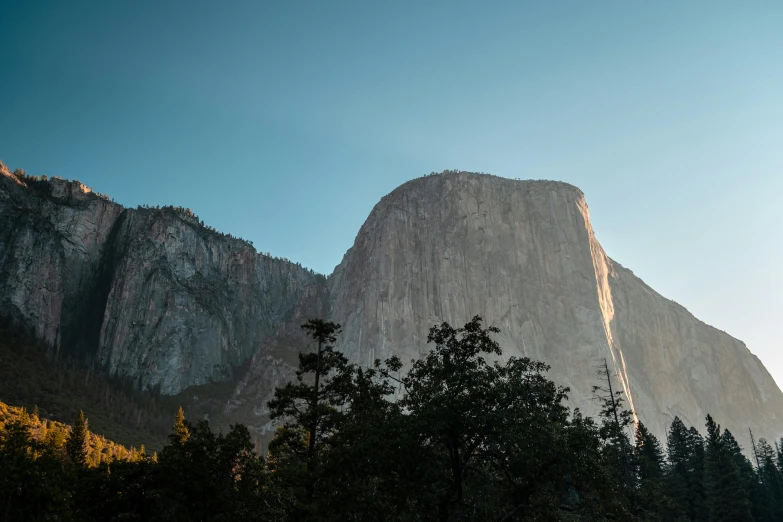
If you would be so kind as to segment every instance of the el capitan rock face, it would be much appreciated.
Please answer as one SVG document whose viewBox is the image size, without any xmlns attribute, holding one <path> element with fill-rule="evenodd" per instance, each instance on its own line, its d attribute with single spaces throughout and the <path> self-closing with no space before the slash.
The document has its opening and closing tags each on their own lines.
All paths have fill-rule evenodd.
<svg viewBox="0 0 783 522">
<path fill-rule="evenodd" d="M 640 419 L 658 434 L 663 434 L 676 414 L 688 424 L 702 427 L 707 411 L 743 440 L 749 426 L 769 437 L 783 434 L 783 395 L 759 360 L 740 341 L 696 319 L 685 308 L 659 295 L 631 272 L 608 257 L 594 236 L 583 192 L 569 184 L 546 181 L 517 181 L 486 175 L 457 173 L 424 177 L 403 185 L 379 201 L 330 281 L 331 317 L 345 326 L 340 346 L 354 360 L 367 364 L 397 353 L 406 361 L 422 353 L 430 325 L 442 321 L 461 326 L 477 313 L 502 330 L 498 338 L 506 356 L 527 356 L 551 364 L 550 378 L 570 388 L 570 403 L 593 415 L 596 409 L 591 390 L 598 380 L 594 367 L 605 359 L 618 373 L 621 384 Z"/>
<path fill-rule="evenodd" d="M 597 382 L 594 366 L 606 358 L 614 368 L 639 417 L 660 436 L 675 414 L 699 428 L 707 411 L 741 438 L 749 426 L 765 437 L 783 435 L 783 395 L 759 360 L 738 340 L 697 320 L 681 306 L 663 297 L 606 255 L 593 234 L 583 193 L 571 185 L 547 181 L 517 181 L 486 175 L 452 172 L 411 180 L 380 200 L 362 227 L 354 245 L 327 279 L 290 262 L 258 255 L 248 243 L 208 231 L 192 215 L 172 209 L 126 209 L 94 194 L 76 181 L 24 182 L 1 168 L 0 173 L 0 313 L 35 331 L 52 346 L 99 361 L 106 370 L 131 377 L 142 386 L 173 394 L 193 385 L 230 379 L 242 361 L 250 361 L 223 413 L 224 420 L 245 422 L 261 434 L 271 429 L 265 405 L 275 387 L 292 376 L 297 351 L 308 344 L 298 327 L 307 317 L 320 316 L 344 324 L 339 346 L 352 360 L 364 364 L 396 354 L 406 362 L 425 353 L 428 328 L 441 320 L 459 326 L 477 314 L 502 330 L 499 338 L 505 357 L 525 355 L 551 364 L 550 378 L 571 388 L 570 404 L 593 414 L 591 387 Z"/>
</svg>

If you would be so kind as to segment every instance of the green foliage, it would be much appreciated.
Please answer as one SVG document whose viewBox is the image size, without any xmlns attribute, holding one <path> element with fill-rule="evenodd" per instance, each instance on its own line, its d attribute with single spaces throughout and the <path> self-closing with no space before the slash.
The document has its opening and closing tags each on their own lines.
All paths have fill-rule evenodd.
<svg viewBox="0 0 783 522">
<path fill-rule="evenodd" d="M 635 472 L 638 482 L 638 489 L 635 493 L 638 509 L 644 518 L 651 520 L 667 520 L 675 518 L 674 515 L 677 511 L 672 499 L 668 495 L 664 479 L 665 461 L 660 442 L 646 427 L 643 423 L 639 422 L 636 427 L 634 452 L 634 460 Z"/>
<path fill-rule="evenodd" d="M 68 460 L 66 445 L 72 431 L 71 427 L 56 421 L 29 414 L 24 408 L 10 406 L 0 401 L 0 432 L 7 427 L 15 423 L 24 425 L 31 439 L 31 443 L 44 445 L 51 453 Z M 85 448 L 86 452 L 85 464 L 91 468 L 113 460 L 130 458 L 135 450 L 117 443 L 93 432 L 87 431 Z M 85 429 L 87 422 L 85 417 Z"/>
<path fill-rule="evenodd" d="M 263 460 L 255 451 L 247 427 L 235 425 L 225 434 L 214 434 L 205 420 L 193 427 L 179 416 L 170 439 L 175 442 L 165 447 L 158 462 L 147 456 L 144 448 L 118 451 L 108 460 L 94 459 L 95 453 L 103 450 L 108 441 L 91 436 L 87 430 L 87 421 L 81 411 L 70 430 L 56 423 L 38 420 L 19 409 L 2 405 L 4 413 L 0 427 L 0 512 L 3 520 L 101 520 L 132 519 L 158 521 L 183 520 L 236 520 L 269 521 L 280 519 L 278 504 L 269 490 L 269 478 Z M 69 435 L 55 437 L 49 436 L 55 429 Z"/>
<path fill-rule="evenodd" d="M 180 447 L 184 445 L 190 437 L 190 433 L 187 425 L 185 422 L 184 412 L 181 406 L 177 412 L 173 429 L 169 437 L 170 444 L 174 447 Z"/>
<path fill-rule="evenodd" d="M 88 411 L 92 430 L 127 446 L 145 444 L 151 448 L 159 449 L 166 440 L 171 419 L 181 398 L 174 399 L 160 396 L 155 393 L 141 393 L 129 381 L 104 375 L 100 371 L 49 352 L 31 336 L 12 327 L 0 328 L 0 397 L 3 401 L 32 409 L 38 406 L 43 416 L 60 421 L 71 422 L 79 410 Z"/>
<path fill-rule="evenodd" d="M 423 500 L 432 505 L 437 513 L 449 517 L 462 517 L 474 512 L 495 516 L 531 509 L 542 511 L 551 508 L 545 478 L 563 464 L 558 450 L 563 441 L 568 412 L 562 404 L 567 390 L 556 386 L 541 375 L 549 368 L 545 364 L 511 357 L 505 364 L 487 362 L 487 357 L 502 355 L 501 349 L 491 336 L 498 328 L 482 328 L 481 318 L 475 317 L 462 328 L 455 329 L 445 323 L 431 329 L 427 340 L 436 346 L 422 359 L 414 362 L 403 382 L 406 394 L 399 403 L 407 413 L 407 423 L 414 428 L 417 441 L 432 464 L 428 478 L 419 491 L 427 495 Z M 497 492 L 501 502 L 486 503 L 487 487 Z M 525 452 L 528 447 L 541 448 L 536 452 Z"/>
<path fill-rule="evenodd" d="M 312 353 L 299 353 L 299 367 L 296 373 L 296 381 L 275 390 L 274 399 L 268 403 L 271 419 L 282 419 L 283 423 L 277 437 L 269 448 L 277 461 L 288 462 L 296 470 L 304 466 L 300 482 L 304 502 L 311 505 L 315 493 L 316 477 L 322 447 L 329 442 L 340 422 L 343 414 L 340 407 L 346 404 L 352 381 L 351 367 L 343 354 L 334 350 L 333 346 L 340 331 L 340 325 L 318 319 L 311 319 L 302 326 L 316 344 L 316 348 Z M 294 476 L 288 478 L 295 484 Z"/>
<path fill-rule="evenodd" d="M 746 460 L 739 450 L 735 440 L 728 431 L 721 433 L 720 426 L 715 423 L 711 416 L 707 414 L 706 421 L 707 434 L 705 452 L 705 482 L 709 515 L 710 522 L 749 522 L 753 520 L 750 509 L 748 486 L 743 477 L 743 469 L 746 465 L 739 460 Z"/>
<path fill-rule="evenodd" d="M 296 521 L 603 521 L 738 521 L 775 522 L 781 520 L 781 452 L 762 439 L 754 446 L 755 470 L 733 437 L 707 417 L 707 440 L 675 418 L 667 436 L 666 459 L 659 441 L 642 423 L 636 423 L 633 444 L 626 433 L 633 423 L 605 363 L 600 373 L 601 423 L 563 405 L 568 391 L 546 378 L 547 365 L 525 358 L 503 358 L 494 327 L 484 327 L 478 316 L 459 329 L 444 323 L 434 326 L 427 337 L 432 349 L 404 371 L 398 358 L 375 362 L 370 368 L 352 364 L 334 348 L 340 325 L 314 319 L 303 325 L 312 340 L 312 349 L 301 354 L 295 381 L 277 389 L 268 408 L 279 424 L 266 460 L 257 453 L 247 427 L 233 424 L 223 432 L 214 431 L 206 420 L 191 425 L 180 407 L 160 455 L 148 455 L 144 446 L 128 449 L 91 433 L 81 411 L 71 428 L 0 403 L 0 516 L 3 520 Z"/>
<path fill-rule="evenodd" d="M 629 494 L 631 490 L 635 485 L 632 471 L 631 444 L 627 433 L 633 422 L 633 415 L 631 411 L 623 408 L 622 390 L 617 389 L 612 379 L 612 374 L 605 359 L 598 367 L 599 378 L 603 381 L 601 385 L 593 386 L 593 392 L 601 405 L 601 409 L 599 415 L 602 421 L 599 433 L 604 443 L 604 450 L 607 460 L 611 465 L 618 483 L 625 494 Z"/>
<path fill-rule="evenodd" d="M 783 520 L 783 490 L 781 483 L 780 470 L 776 463 L 776 452 L 763 437 L 756 446 L 755 451 L 758 461 L 758 479 L 757 486 L 760 498 L 757 505 L 758 515 L 754 514 L 757 522 L 767 522 Z"/>
<path fill-rule="evenodd" d="M 88 426 L 82 410 L 79 410 L 66 440 L 65 449 L 66 454 L 71 463 L 77 466 L 85 466 L 87 463 L 88 441 Z"/>
<path fill-rule="evenodd" d="M 341 355 L 326 375 L 334 392 L 327 406 L 315 408 L 313 380 L 305 382 L 304 375 L 314 375 L 315 355 L 300 358 L 298 382 L 279 389 L 270 407 L 276 418 L 286 419 L 269 448 L 273 483 L 284 491 L 300 488 L 287 510 L 289 520 L 423 520 L 566 519 L 627 518 L 630 512 L 619 495 L 604 453 L 604 444 L 595 423 L 576 412 L 571 420 L 563 401 L 568 391 L 545 378 L 546 364 L 511 357 L 506 363 L 488 361 L 503 354 L 492 337 L 497 328 L 483 328 L 481 318 L 477 317 L 460 329 L 445 323 L 432 328 L 427 340 L 435 346 L 424 358 L 413 362 L 407 374 L 397 377 L 403 365 L 394 357 L 369 369 L 347 364 Z M 316 434 L 316 467 L 307 466 L 311 432 Z M 323 422 L 320 435 L 312 429 L 314 411 Z M 394 392 L 401 393 L 397 401 L 386 400 Z M 305 485 L 312 480 L 312 495 Z"/>
<path fill-rule="evenodd" d="M 247 428 L 241 425 L 233 425 L 225 435 L 212 432 L 207 421 L 202 421 L 194 426 L 178 418 L 171 437 L 172 443 L 164 448 L 157 465 L 153 470 L 153 486 L 157 492 L 152 501 L 156 506 L 155 516 L 162 520 L 272 520 L 271 514 L 274 510 L 265 494 L 268 488 L 268 475 L 263 460 L 255 451 Z"/>
<path fill-rule="evenodd" d="M 706 493 L 704 483 L 704 454 L 703 439 L 693 427 L 689 430 L 679 418 L 675 417 L 670 427 L 667 439 L 668 469 L 665 478 L 666 484 L 675 509 L 685 520 L 703 522 L 708 521 L 708 512 L 706 502 Z"/>
</svg>

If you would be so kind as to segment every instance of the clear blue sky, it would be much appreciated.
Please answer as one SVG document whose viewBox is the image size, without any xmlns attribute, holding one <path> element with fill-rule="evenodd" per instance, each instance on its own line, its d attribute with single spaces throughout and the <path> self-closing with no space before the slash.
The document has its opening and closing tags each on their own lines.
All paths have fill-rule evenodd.
<svg viewBox="0 0 783 522">
<path fill-rule="evenodd" d="M 210 225 L 255 242 L 256 247 L 328 274 L 339 261 L 374 204 L 397 185 L 420 174 L 452 168 L 490 172 L 501 176 L 569 181 L 585 191 L 597 234 L 608 253 L 662 293 L 684 305 L 702 319 L 746 341 L 783 384 L 783 68 L 783 2 L 692 1 L 390 2 L 287 1 L 221 2 L 28 2 L 3 2 L 0 15 L 0 158 L 12 168 L 78 179 L 124 204 L 171 204 L 189 207 Z"/>
</svg>

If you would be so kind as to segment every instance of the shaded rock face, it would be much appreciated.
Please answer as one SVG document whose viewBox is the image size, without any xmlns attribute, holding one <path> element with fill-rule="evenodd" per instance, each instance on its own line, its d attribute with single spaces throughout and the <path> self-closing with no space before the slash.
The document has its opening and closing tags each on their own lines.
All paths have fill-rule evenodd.
<svg viewBox="0 0 783 522">
<path fill-rule="evenodd" d="M 324 288 L 325 278 L 289 262 L 260 255 L 248 243 L 206 230 L 193 215 L 173 209 L 127 209 L 93 193 L 78 182 L 22 180 L 2 169 L 0 182 L 0 313 L 29 328 L 55 349 L 98 363 L 111 373 L 131 378 L 142 388 L 159 388 L 163 394 L 175 394 L 189 386 L 233 378 L 233 369 L 256 353 L 263 352 L 266 344 L 294 314 L 303 299 L 314 304 L 318 316 L 324 314 L 314 288 Z"/>
<path fill-rule="evenodd" d="M 96 195 L 80 183 L 54 179 L 48 182 L 21 182 L 0 164 L 0 311 L 27 325 L 41 339 L 56 348 L 66 343 L 76 350 L 84 344 L 86 332 L 84 321 L 89 313 L 85 309 L 96 293 L 96 273 L 113 226 L 122 212 L 122 207 Z"/>
<path fill-rule="evenodd" d="M 251 246 L 239 240 L 220 237 L 185 219 L 166 213 L 143 211 L 127 211 L 126 218 L 117 224 L 113 253 L 120 252 L 111 282 L 100 332 L 98 359 L 113 373 L 138 376 L 142 387 L 160 386 L 163 393 L 176 393 L 190 385 L 232 379 L 233 369 L 264 346 L 265 339 L 273 337 L 279 325 L 284 324 L 302 299 L 310 297 L 308 287 L 321 285 L 318 278 L 307 270 L 291 263 L 258 255 Z"/>
<path fill-rule="evenodd" d="M 344 325 L 338 348 L 362 365 L 397 354 L 406 362 L 425 354 L 428 328 L 442 320 L 460 326 L 477 314 L 499 328 L 503 357 L 526 356 L 551 364 L 550 378 L 570 389 L 570 403 L 593 415 L 597 409 L 590 390 L 598 381 L 594 367 L 606 359 L 639 417 L 661 437 L 675 415 L 700 428 L 708 411 L 742 441 L 748 426 L 767 438 L 783 435 L 783 395 L 758 359 L 740 341 L 696 319 L 682 307 L 661 296 L 605 254 L 594 235 L 583 193 L 568 184 L 545 181 L 516 181 L 485 175 L 452 172 L 408 181 L 379 202 L 361 228 L 354 245 L 328 279 L 289 262 L 258 255 L 248 243 L 208 231 L 191 214 L 171 209 L 124 209 L 76 182 L 20 180 L 0 165 L 0 313 L 29 328 L 56 349 L 98 362 L 108 371 L 134 379 L 140 386 L 175 395 L 190 386 L 235 378 L 236 386 L 216 423 L 244 422 L 262 436 L 273 431 L 266 405 L 276 387 L 292 378 L 299 352 L 310 345 L 298 325 L 312 317 L 325 317 Z M 247 370 L 237 377 L 234 372 L 245 360 Z"/>
</svg>

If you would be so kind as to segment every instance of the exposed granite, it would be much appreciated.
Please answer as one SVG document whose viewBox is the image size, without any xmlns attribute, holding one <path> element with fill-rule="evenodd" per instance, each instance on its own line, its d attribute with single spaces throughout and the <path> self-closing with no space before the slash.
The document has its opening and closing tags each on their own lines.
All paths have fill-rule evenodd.
<svg viewBox="0 0 783 522">
<path fill-rule="evenodd" d="M 661 436 L 675 414 L 700 428 L 708 411 L 742 441 L 749 425 L 762 437 L 783 435 L 783 395 L 759 360 L 740 341 L 694 318 L 686 309 L 661 296 L 605 254 L 594 235 L 583 193 L 569 184 L 546 181 L 516 181 L 493 176 L 455 172 L 418 178 L 403 185 L 377 203 L 343 260 L 328 279 L 290 262 L 259 255 L 249 243 L 207 230 L 192 214 L 174 209 L 125 209 L 79 183 L 54 179 L 46 182 L 18 179 L 0 164 L 0 313 L 31 329 L 54 348 L 100 363 L 107 371 L 129 377 L 145 388 L 158 387 L 164 394 L 175 394 L 192 385 L 229 380 L 244 361 L 248 363 L 223 411 L 221 423 L 243 421 L 261 435 L 271 431 L 266 404 L 274 388 L 292 377 L 298 351 L 309 346 L 298 325 L 311 316 L 327 317 L 344 325 L 338 346 L 353 360 L 365 365 L 397 353 L 406 361 L 425 353 L 428 328 L 441 320 L 460 326 L 477 313 L 499 328 L 504 357 L 523 354 L 549 363 L 553 380 L 571 388 L 570 403 L 594 414 L 591 386 L 596 383 L 595 364 L 608 359 L 640 418 Z"/>
<path fill-rule="evenodd" d="M 296 310 L 301 299 L 311 299 L 311 287 L 324 287 L 325 278 L 291 262 L 259 255 L 249 243 L 208 230 L 193 215 L 178 209 L 127 209 L 93 193 L 79 182 L 21 180 L 2 168 L 0 182 L 0 312 L 35 330 L 38 336 L 55 348 L 101 364 L 108 372 L 131 378 L 143 388 L 158 387 L 163 394 L 174 394 L 192 385 L 231 379 L 233 369 L 265 347 L 265 339 L 271 339 Z"/>
<path fill-rule="evenodd" d="M 570 403 L 591 414 L 597 410 L 590 391 L 597 380 L 594 366 L 606 358 L 614 369 L 640 419 L 661 436 L 675 414 L 701 429 L 707 411 L 744 441 L 749 425 L 761 436 L 778 437 L 783 433 L 783 395 L 759 360 L 738 340 L 694 318 L 686 309 L 654 292 L 628 270 L 607 257 L 594 235 L 583 193 L 569 184 L 546 181 L 518 181 L 466 172 L 428 176 L 404 184 L 378 203 L 330 280 L 332 319 L 345 325 L 340 347 L 354 360 L 369 365 L 373 359 L 399 354 L 405 362 L 422 354 L 429 326 L 442 320 L 460 326 L 477 313 L 502 330 L 499 339 L 505 356 L 524 355 L 550 363 L 552 379 L 571 388 Z"/>
</svg>

